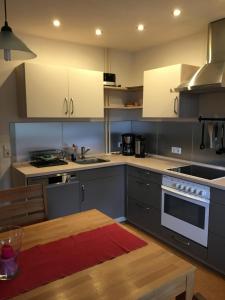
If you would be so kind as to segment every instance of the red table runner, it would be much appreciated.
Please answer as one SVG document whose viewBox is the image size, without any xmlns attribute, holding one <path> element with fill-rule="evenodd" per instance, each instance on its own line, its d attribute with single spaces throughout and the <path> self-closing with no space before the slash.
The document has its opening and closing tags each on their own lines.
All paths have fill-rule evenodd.
<svg viewBox="0 0 225 300">
<path fill-rule="evenodd" d="M 38 245 L 25 251 L 21 252 L 19 259 L 20 271 L 18 275 L 15 279 L 8 281 L 0 281 L 0 300 L 5 300 L 40 286 L 72 274 L 121 255 L 144 246 L 147 244 L 147 243 L 127 231 L 116 224 L 109 225 L 85 232 L 42 245 Z"/>
</svg>

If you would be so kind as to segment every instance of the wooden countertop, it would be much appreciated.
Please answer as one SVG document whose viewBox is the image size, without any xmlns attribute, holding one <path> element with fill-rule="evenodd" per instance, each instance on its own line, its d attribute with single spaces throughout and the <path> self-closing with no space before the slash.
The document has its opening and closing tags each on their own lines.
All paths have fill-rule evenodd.
<svg viewBox="0 0 225 300">
<path fill-rule="evenodd" d="M 157 245 L 150 242 L 147 246 L 118 257 L 114 259 L 95 266 L 50 283 L 13 298 L 15 300 L 53 300 L 57 299 L 64 300 L 72 300 L 76 299 L 89 300 L 99 299 L 110 300 L 121 299 L 126 300 L 143 299 L 153 299 L 162 300 L 171 299 L 176 296 L 182 294 L 179 299 L 191 300 L 193 295 L 193 289 L 195 272 L 195 268 L 189 263 L 176 256 Z M 25 227 L 24 227 L 23 250 L 38 244 L 42 244 L 68 236 L 72 234 L 82 232 L 109 224 L 115 223 L 112 219 L 96 210 L 89 211 L 80 213 L 61 218 Z"/>
<path fill-rule="evenodd" d="M 133 156 L 111 155 L 103 155 L 100 157 L 110 160 L 109 162 L 93 164 L 82 165 L 72 162 L 70 162 L 66 165 L 57 166 L 41 168 L 37 168 L 32 166 L 28 163 L 14 164 L 13 167 L 15 170 L 27 177 L 40 176 L 63 172 L 79 171 L 83 170 L 114 166 L 121 165 L 127 165 L 147 169 L 151 171 L 179 178 L 186 180 L 190 180 L 194 182 L 225 190 L 225 177 L 217 179 L 211 180 L 205 179 L 183 174 L 173 172 L 168 170 L 169 169 L 183 166 L 193 163 L 189 162 L 180 160 L 179 161 L 162 158 L 158 158 L 153 156 L 144 158 L 136 158 Z"/>
</svg>

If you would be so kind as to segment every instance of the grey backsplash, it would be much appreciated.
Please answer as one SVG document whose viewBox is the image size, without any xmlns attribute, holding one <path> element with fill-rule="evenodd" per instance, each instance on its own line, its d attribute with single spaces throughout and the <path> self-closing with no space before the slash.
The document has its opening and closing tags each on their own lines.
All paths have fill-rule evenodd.
<svg viewBox="0 0 225 300">
<path fill-rule="evenodd" d="M 83 146 L 90 149 L 91 150 L 87 153 L 90 154 L 101 153 L 105 151 L 104 134 L 104 123 L 102 122 L 70 122 L 66 123 L 62 123 L 63 133 L 62 131 L 63 141 L 63 148 L 71 147 L 73 143 L 77 145 L 79 149 Z"/>
<path fill-rule="evenodd" d="M 209 149 L 209 139 L 206 126 L 205 135 L 206 149 L 200 151 L 201 135 L 201 123 L 162 121 L 164 122 L 153 121 L 115 121 L 110 122 L 111 140 L 111 151 L 119 151 L 118 142 L 121 142 L 121 134 L 132 132 L 136 134 L 140 134 L 146 136 L 146 152 L 154 154 L 216 165 L 225 167 L 225 154 L 217 155 L 215 149 Z M 64 148 L 71 147 L 73 143 L 78 145 L 79 147 L 84 146 L 91 149 L 90 154 L 101 153 L 105 151 L 104 132 L 104 122 L 34 122 L 30 123 L 15 123 L 11 124 L 12 149 L 13 161 L 24 161 L 29 159 L 29 151 L 35 150 L 55 148 Z M 182 147 L 182 155 L 171 154 L 171 146 Z"/>
<path fill-rule="evenodd" d="M 158 143 L 158 136 L 157 131 L 158 133 L 158 127 L 156 122 L 136 121 L 132 121 L 132 132 L 137 135 L 143 135 L 146 139 L 145 143 L 146 145 L 146 151 L 150 153 L 156 154 L 157 153 Z"/>
<path fill-rule="evenodd" d="M 52 149 L 61 149 L 71 147 L 73 143 L 79 147 L 84 146 L 89 148 L 92 150 L 88 154 L 93 154 L 105 151 L 104 140 L 104 122 L 44 122 L 40 123 L 36 122 L 30 123 L 17 123 L 11 124 L 10 128 L 12 140 L 11 142 L 12 146 L 12 151 L 13 161 L 24 161 L 29 159 L 29 151 L 35 150 Z"/>
<path fill-rule="evenodd" d="M 162 121 L 164 122 L 153 122 L 133 121 L 132 126 L 133 132 L 137 134 L 143 134 L 146 138 L 146 152 L 154 154 L 160 155 L 203 163 L 216 165 L 225 167 L 225 154 L 217 155 L 215 149 L 209 149 L 209 138 L 207 130 L 207 122 L 205 128 L 205 139 L 206 149 L 200 151 L 201 135 L 201 123 Z M 171 153 L 171 147 L 173 146 L 182 148 L 182 154 L 180 155 L 175 154 Z M 220 138 L 221 128 L 221 123 L 220 125 L 219 136 Z"/>
<path fill-rule="evenodd" d="M 121 143 L 121 135 L 125 133 L 131 133 L 132 131 L 132 122 L 130 121 L 112 121 L 114 122 L 110 122 L 111 143 L 111 151 L 120 151 L 120 147 L 118 147 L 118 143 Z"/>
<path fill-rule="evenodd" d="M 13 161 L 24 161 L 29 159 L 29 151 L 40 150 L 45 149 L 60 148 L 62 144 L 62 127 L 61 123 L 56 122 L 42 123 L 34 123 L 17 123 L 11 124 L 10 128 L 11 134 L 11 139 L 13 136 L 12 145 L 12 151 Z"/>
</svg>

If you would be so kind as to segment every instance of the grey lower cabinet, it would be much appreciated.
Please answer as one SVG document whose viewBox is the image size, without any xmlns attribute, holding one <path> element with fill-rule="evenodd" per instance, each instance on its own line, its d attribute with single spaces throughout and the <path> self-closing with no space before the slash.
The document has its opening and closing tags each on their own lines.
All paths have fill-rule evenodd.
<svg viewBox="0 0 225 300">
<path fill-rule="evenodd" d="M 211 191 L 211 201 L 210 205 L 209 224 L 209 229 L 208 252 L 208 263 L 219 271 L 225 274 L 225 225 L 224 227 L 225 221 L 225 191 L 213 188 Z"/>
<path fill-rule="evenodd" d="M 124 166 L 117 166 L 113 167 L 109 167 L 94 169 L 79 172 L 80 189 L 81 207 L 81 211 L 92 209 L 97 209 L 109 216 L 113 218 L 125 217 L 125 177 Z"/>
<path fill-rule="evenodd" d="M 181 251 L 193 257 L 202 261 L 202 262 L 206 262 L 207 260 L 207 248 L 195 242 L 190 239 L 183 236 L 165 227 L 161 226 L 161 229 L 160 238 L 167 243 Z"/>
<path fill-rule="evenodd" d="M 161 224 L 161 216 L 160 212 L 161 204 L 161 175 L 147 170 L 132 167 L 128 167 L 127 170 L 127 219 L 129 222 L 146 231 L 158 235 L 160 232 Z"/>
</svg>

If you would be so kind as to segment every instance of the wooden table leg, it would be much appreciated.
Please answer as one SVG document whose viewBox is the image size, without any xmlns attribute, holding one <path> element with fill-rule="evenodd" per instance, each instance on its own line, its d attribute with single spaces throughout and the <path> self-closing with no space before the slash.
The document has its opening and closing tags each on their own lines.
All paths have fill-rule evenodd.
<svg viewBox="0 0 225 300">
<path fill-rule="evenodd" d="M 179 300 L 185 300 L 186 294 L 186 292 L 183 293 L 175 297 L 177 298 L 174 299 Z"/>
<path fill-rule="evenodd" d="M 186 290 L 185 292 L 181 294 L 176 297 L 176 300 L 191 300 L 193 299 L 194 291 L 195 276 L 195 272 L 194 272 L 187 274 L 186 283 Z"/>
<path fill-rule="evenodd" d="M 190 273 L 187 276 L 186 294 L 185 300 L 192 300 L 194 293 L 195 276 L 195 272 L 194 271 Z"/>
</svg>

